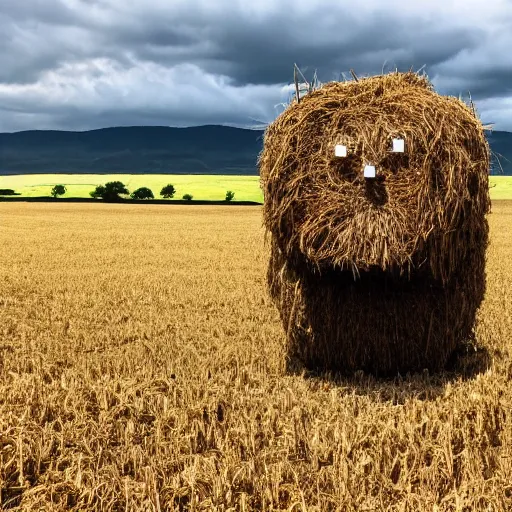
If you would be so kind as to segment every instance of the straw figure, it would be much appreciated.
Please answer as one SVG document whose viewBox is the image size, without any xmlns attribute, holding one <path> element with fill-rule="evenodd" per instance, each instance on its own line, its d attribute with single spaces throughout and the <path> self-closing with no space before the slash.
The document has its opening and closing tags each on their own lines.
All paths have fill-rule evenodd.
<svg viewBox="0 0 512 512">
<path fill-rule="evenodd" d="M 485 293 L 485 254 L 488 241 L 487 215 L 490 205 L 488 182 L 490 152 L 482 124 L 473 109 L 458 99 L 437 94 L 427 78 L 410 71 L 326 84 L 296 100 L 267 128 L 259 161 L 261 183 L 264 194 L 264 219 L 271 250 L 267 281 L 287 335 L 289 357 L 297 357 L 308 367 L 348 372 L 360 369 L 382 375 L 426 369 L 441 370 L 457 347 L 471 339 L 477 311 Z"/>
</svg>

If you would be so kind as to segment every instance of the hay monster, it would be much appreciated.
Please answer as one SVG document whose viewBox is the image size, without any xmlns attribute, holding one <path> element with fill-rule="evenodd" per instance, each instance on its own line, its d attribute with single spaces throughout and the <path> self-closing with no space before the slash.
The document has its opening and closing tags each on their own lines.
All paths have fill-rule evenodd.
<svg viewBox="0 0 512 512">
<path fill-rule="evenodd" d="M 458 345 L 471 338 L 477 311 L 485 292 L 485 254 L 488 238 L 487 214 L 489 209 L 488 177 L 490 154 L 483 127 L 473 110 L 459 99 L 437 95 L 427 78 L 412 72 L 377 76 L 341 83 L 329 83 L 294 102 L 267 128 L 259 161 L 261 182 L 264 193 L 264 222 L 272 245 L 267 280 L 286 331 L 290 356 L 296 356 L 308 366 L 347 372 L 362 369 L 381 375 L 443 367 Z"/>
</svg>

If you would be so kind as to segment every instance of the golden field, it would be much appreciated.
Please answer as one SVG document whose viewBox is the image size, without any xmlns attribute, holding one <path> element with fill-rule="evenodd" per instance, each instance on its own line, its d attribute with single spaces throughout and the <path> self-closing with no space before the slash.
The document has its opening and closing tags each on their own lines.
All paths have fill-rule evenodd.
<svg viewBox="0 0 512 512">
<path fill-rule="evenodd" d="M 0 203 L 0 508 L 27 511 L 251 511 L 511 511 L 512 507 L 512 201 L 495 201 L 490 217 L 491 243 L 488 253 L 488 289 L 477 329 L 478 349 L 461 355 L 448 373 L 399 376 L 392 381 L 380 381 L 362 373 L 349 378 L 286 371 L 284 336 L 276 311 L 267 296 L 265 281 L 267 251 L 264 246 L 261 207 L 218 207 L 141 205 Z"/>
</svg>

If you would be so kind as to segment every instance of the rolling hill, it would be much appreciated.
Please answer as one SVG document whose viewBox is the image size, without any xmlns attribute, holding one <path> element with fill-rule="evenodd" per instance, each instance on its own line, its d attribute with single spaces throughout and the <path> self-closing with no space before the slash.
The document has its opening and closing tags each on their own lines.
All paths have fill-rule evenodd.
<svg viewBox="0 0 512 512">
<path fill-rule="evenodd" d="M 182 174 L 257 175 L 257 158 L 262 146 L 262 131 L 211 125 L 186 128 L 158 127 L 118 127 L 80 132 L 54 131 L 28 131 L 12 133 L 0 133 L 0 175 L 17 174 L 69 173 L 118 174 Z M 487 135 L 493 152 L 500 155 L 500 162 L 505 174 L 512 175 L 512 132 L 496 131 Z M 502 171 L 494 158 L 492 174 Z"/>
<path fill-rule="evenodd" d="M 29 131 L 0 134 L 0 174 L 80 173 L 137 174 L 167 173 L 172 174 L 231 174 L 256 175 L 256 158 L 262 146 L 262 132 L 221 126 L 200 126 L 188 128 L 150 127 L 119 127 L 80 132 L 50 131 Z"/>
</svg>

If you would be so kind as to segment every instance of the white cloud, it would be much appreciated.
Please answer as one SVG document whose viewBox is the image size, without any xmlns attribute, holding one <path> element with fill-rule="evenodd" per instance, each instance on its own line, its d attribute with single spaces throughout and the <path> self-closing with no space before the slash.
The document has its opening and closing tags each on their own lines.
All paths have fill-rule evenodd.
<svg viewBox="0 0 512 512">
<path fill-rule="evenodd" d="M 57 128 L 59 119 L 64 119 L 69 108 L 74 115 L 83 116 L 86 122 L 82 129 L 90 128 L 90 118 L 107 114 L 114 116 L 127 112 L 131 113 L 131 121 L 127 124 L 138 124 L 137 112 L 144 118 L 151 117 L 163 120 L 168 116 L 168 124 L 174 124 L 174 120 L 179 119 L 179 124 L 197 123 L 202 117 L 207 120 L 239 125 L 254 124 L 254 119 L 269 123 L 275 115 L 274 105 L 282 101 L 285 94 L 281 86 L 263 85 L 234 86 L 229 77 L 205 73 L 197 65 L 183 64 L 168 68 L 152 63 L 142 63 L 126 69 L 110 59 L 95 59 L 74 64 L 66 64 L 56 70 L 45 72 L 36 83 L 7 85 L 0 84 L 0 104 L 9 104 L 14 111 L 9 114 L 17 120 L 17 126 L 25 120 L 32 123 L 39 118 L 38 128 Z M 9 122 L 5 123 L 3 115 L 0 119 L 0 130 L 9 130 Z M 57 119 L 52 122 L 52 112 Z M 29 110 L 32 114 L 23 112 Z"/>
</svg>

